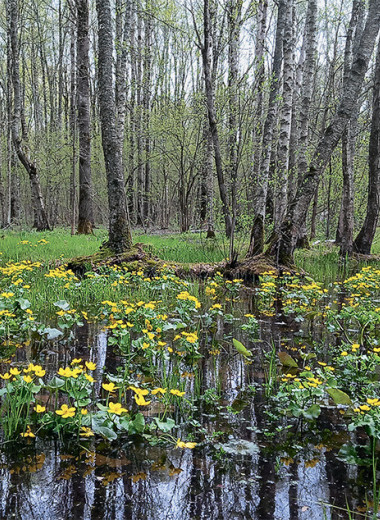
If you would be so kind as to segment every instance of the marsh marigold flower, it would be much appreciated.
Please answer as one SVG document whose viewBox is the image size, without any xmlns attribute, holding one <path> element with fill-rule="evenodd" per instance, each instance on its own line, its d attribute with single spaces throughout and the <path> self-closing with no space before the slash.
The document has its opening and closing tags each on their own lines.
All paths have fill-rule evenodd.
<svg viewBox="0 0 380 520">
<path fill-rule="evenodd" d="M 128 410 L 127 409 L 122 407 L 121 403 L 116 403 L 110 402 L 109 405 L 109 407 L 107 411 L 114 414 L 119 415 L 124 412 L 128 412 Z"/>
<path fill-rule="evenodd" d="M 67 404 L 63 404 L 60 410 L 56 410 L 55 413 L 65 419 L 66 418 L 74 417 L 76 409 L 74 408 L 76 407 L 71 407 L 69 408 Z"/>
</svg>

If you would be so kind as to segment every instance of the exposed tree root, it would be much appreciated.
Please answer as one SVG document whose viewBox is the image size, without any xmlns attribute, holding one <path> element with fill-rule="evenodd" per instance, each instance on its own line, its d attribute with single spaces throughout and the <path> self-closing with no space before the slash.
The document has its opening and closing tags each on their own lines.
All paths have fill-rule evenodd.
<svg viewBox="0 0 380 520">
<path fill-rule="evenodd" d="M 379 262 L 380 260 L 380 255 L 368 254 L 370 255 L 365 254 L 357 253 L 354 252 L 351 256 L 350 259 L 355 260 L 358 262 Z"/>
<path fill-rule="evenodd" d="M 105 266 L 121 266 L 128 269 L 129 271 L 142 270 L 149 276 L 154 275 L 166 267 L 171 268 L 177 276 L 182 278 L 205 279 L 212 277 L 218 272 L 228 279 L 242 279 L 247 283 L 253 283 L 257 282 L 259 276 L 266 272 L 271 272 L 278 275 L 289 273 L 293 274 L 298 273 L 304 274 L 303 270 L 297 270 L 295 266 L 290 268 L 285 266 L 276 266 L 274 262 L 269 258 L 263 254 L 237 262 L 232 265 L 225 261 L 216 263 L 199 263 L 189 264 L 165 261 L 155 256 L 146 249 L 150 248 L 144 244 L 136 243 L 132 249 L 121 254 L 115 254 L 107 248 L 101 249 L 96 253 L 90 256 L 80 257 L 72 260 L 68 263 L 68 267 L 78 276 L 83 276 L 85 272 L 97 270 Z"/>
</svg>

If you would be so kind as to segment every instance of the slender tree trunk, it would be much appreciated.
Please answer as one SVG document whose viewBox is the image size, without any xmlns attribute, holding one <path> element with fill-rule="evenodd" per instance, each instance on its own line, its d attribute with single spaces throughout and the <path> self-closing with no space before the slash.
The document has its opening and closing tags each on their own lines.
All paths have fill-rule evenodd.
<svg viewBox="0 0 380 520">
<path fill-rule="evenodd" d="M 298 179 L 302 179 L 306 172 L 308 165 L 307 156 L 309 144 L 310 109 L 311 105 L 314 79 L 316 66 L 317 38 L 317 19 L 318 11 L 317 0 L 309 0 L 306 17 L 304 43 L 305 61 L 304 61 L 302 77 L 301 98 L 299 109 L 299 129 L 297 142 L 298 162 Z M 309 247 L 307 232 L 307 225 L 305 220 L 302 226 L 297 243 L 297 247 Z"/>
<path fill-rule="evenodd" d="M 5 192 L 5 185 L 3 177 L 3 158 L 1 148 L 0 149 L 0 225 L 2 228 L 6 226 L 6 213 Z"/>
<path fill-rule="evenodd" d="M 228 145 L 229 163 L 228 165 L 231 189 L 231 205 L 232 217 L 230 239 L 230 261 L 234 253 L 234 232 L 236 224 L 238 203 L 237 199 L 238 179 L 238 116 L 239 106 L 238 91 L 239 69 L 239 61 L 238 56 L 241 20 L 242 0 L 229 0 L 227 7 L 228 31 Z"/>
<path fill-rule="evenodd" d="M 129 153 L 128 176 L 128 205 L 129 213 L 133 223 L 135 223 L 135 207 L 137 207 L 135 197 L 135 175 L 136 137 L 136 81 L 137 83 L 136 74 L 136 5 L 135 0 L 131 0 L 130 42 L 131 84 L 130 90 L 129 117 Z"/>
<path fill-rule="evenodd" d="M 208 171 L 207 180 L 207 211 L 208 215 L 207 220 L 207 238 L 215 238 L 214 208 L 214 184 L 213 161 L 213 143 L 211 134 L 209 131 L 207 141 L 207 173 Z"/>
<path fill-rule="evenodd" d="M 151 0 L 146 0 L 146 11 L 144 22 L 144 66 L 143 89 L 143 116 L 144 138 L 144 185 L 143 210 L 145 227 L 148 227 L 150 215 L 150 201 L 151 179 L 151 160 L 150 155 L 151 151 L 150 134 L 150 108 L 151 102 L 152 48 L 152 25 Z"/>
<path fill-rule="evenodd" d="M 116 112 L 115 95 L 113 87 L 113 43 L 111 9 L 109 0 L 97 0 L 96 4 L 98 24 L 98 66 L 99 88 L 99 103 L 102 133 L 102 142 L 107 178 L 107 182 L 109 213 L 109 236 L 108 247 L 116 253 L 120 253 L 131 248 L 132 244 L 132 239 L 129 218 L 127 210 L 122 162 L 122 152 L 118 136 L 116 122 L 117 113 Z"/>
<path fill-rule="evenodd" d="M 76 176 L 77 162 L 76 115 L 76 57 L 75 34 L 75 29 L 73 25 L 72 29 L 70 47 L 70 59 L 71 63 L 70 68 L 70 101 L 69 122 L 72 152 L 71 161 L 70 192 L 70 212 L 71 234 L 75 235 L 77 213 L 76 194 Z"/>
<path fill-rule="evenodd" d="M 372 119 L 369 146 L 369 166 L 368 195 L 367 210 L 364 222 L 354 242 L 353 248 L 355 252 L 363 254 L 370 254 L 372 245 L 379 219 L 380 211 L 380 43 L 379 41 L 377 52 L 375 72 L 375 77 L 373 93 Z"/>
<path fill-rule="evenodd" d="M 257 7 L 257 29 L 255 47 L 255 75 L 257 86 L 257 90 L 255 106 L 256 106 L 255 123 L 253 131 L 253 180 L 258 179 L 261 168 L 261 151 L 263 128 L 264 98 L 265 78 L 265 57 L 264 53 L 265 49 L 265 43 L 267 24 L 268 0 L 260 0 L 260 1 Z"/>
<path fill-rule="evenodd" d="M 269 176 L 272 147 L 273 135 L 276 118 L 281 71 L 283 56 L 283 41 L 286 11 L 286 0 L 279 0 L 278 7 L 275 46 L 272 67 L 272 73 L 268 105 L 268 110 L 264 126 L 262 152 L 261 169 L 258 177 L 255 181 L 255 191 L 253 207 L 254 219 L 251 234 L 248 256 L 253 256 L 262 253 L 264 249 L 264 240 L 265 218 Z"/>
<path fill-rule="evenodd" d="M 354 169 L 355 137 L 354 133 L 356 129 L 355 122 L 352 120 L 357 118 L 353 116 L 343 133 L 342 138 L 342 159 L 343 189 L 341 209 L 339 220 L 341 224 L 340 235 L 340 255 L 344 257 L 352 254 L 353 246 L 354 211 Z"/>
<path fill-rule="evenodd" d="M 206 115 L 203 125 L 203 153 L 202 170 L 200 180 L 200 225 L 203 226 L 207 221 L 207 190 L 208 168 L 208 137 L 210 133 L 208 119 Z"/>
<path fill-rule="evenodd" d="M 137 224 L 142 225 L 144 224 L 144 208 L 143 201 L 144 183 L 143 160 L 143 149 L 142 126 L 142 115 L 143 111 L 142 102 L 142 24 L 141 13 L 137 12 L 137 45 L 136 68 L 136 121 L 135 125 L 136 131 L 137 161 L 137 202 L 136 206 L 137 210 Z"/>
<path fill-rule="evenodd" d="M 79 140 L 79 198 L 78 227 L 77 232 L 80 234 L 91 234 L 94 220 L 93 207 L 91 164 L 91 143 L 90 104 L 89 67 L 89 11 L 88 0 L 76 0 L 77 16 L 77 117 Z"/>
<path fill-rule="evenodd" d="M 204 40 L 202 48 L 202 56 L 205 85 L 206 97 L 210 130 L 213 142 L 214 149 L 215 163 L 220 195 L 222 206 L 222 212 L 224 217 L 226 237 L 230 237 L 232 229 L 232 223 L 227 194 L 227 188 L 225 183 L 222 160 L 215 104 L 215 99 L 214 84 L 212 76 L 212 65 L 211 67 L 213 38 L 211 24 L 209 0 L 204 0 Z"/>
<path fill-rule="evenodd" d="M 352 113 L 352 115 L 342 135 L 342 159 L 343 189 L 341 205 L 341 209 L 339 217 L 339 226 L 337 232 L 336 242 L 340 243 L 340 254 L 342 258 L 352 255 L 353 249 L 354 215 L 354 161 L 359 111 L 359 107 L 357 103 Z M 351 18 L 347 34 L 344 59 L 343 89 L 349 78 L 349 74 L 352 66 L 352 56 L 356 49 L 360 40 L 362 34 L 365 9 L 363 0 L 354 0 L 353 5 Z"/>
<path fill-rule="evenodd" d="M 277 166 L 275 175 L 274 204 L 274 222 L 275 230 L 279 230 L 286 210 L 288 194 L 287 192 L 289 164 L 289 154 L 290 136 L 292 116 L 292 101 L 294 86 L 294 72 L 293 49 L 294 45 L 293 38 L 293 0 L 288 0 L 286 10 L 284 29 L 283 60 L 283 75 L 282 104 L 280 114 L 280 125 L 277 158 Z"/>
<path fill-rule="evenodd" d="M 213 144 L 208 121 L 206 118 L 204 123 L 203 140 L 204 151 L 203 160 L 201 193 L 202 200 L 201 211 L 201 216 L 202 224 L 206 223 L 207 231 L 207 238 L 211 238 L 215 237 L 214 220 L 214 192 L 213 169 Z"/>
<path fill-rule="evenodd" d="M 301 99 L 300 107 L 299 124 L 298 149 L 298 174 L 299 178 L 303 178 L 307 170 L 308 166 L 307 154 L 309 142 L 310 109 L 312 99 L 313 81 L 316 65 L 317 33 L 317 17 L 318 13 L 317 0 L 309 0 L 306 18 L 305 35 L 305 59 L 303 71 Z"/>
<path fill-rule="evenodd" d="M 43 198 L 38 170 L 35 163 L 31 161 L 22 145 L 23 137 L 20 132 L 21 125 L 22 107 L 21 88 L 19 68 L 19 51 L 18 28 L 18 0 L 8 0 L 7 6 L 8 28 L 10 39 L 12 62 L 13 103 L 12 139 L 18 158 L 28 174 L 31 188 L 31 194 L 34 217 L 34 222 L 33 226 L 39 231 L 46 230 L 50 230 L 50 226 Z"/>
<path fill-rule="evenodd" d="M 316 236 L 316 221 L 317 217 L 318 201 L 318 193 L 319 191 L 317 186 L 313 202 L 312 211 L 311 221 L 310 236 L 310 240 L 314 239 Z"/>
</svg>

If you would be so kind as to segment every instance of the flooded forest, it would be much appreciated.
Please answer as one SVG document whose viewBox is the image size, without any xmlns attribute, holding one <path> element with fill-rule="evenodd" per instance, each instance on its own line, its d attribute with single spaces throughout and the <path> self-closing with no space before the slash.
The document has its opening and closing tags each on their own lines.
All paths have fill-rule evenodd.
<svg viewBox="0 0 380 520">
<path fill-rule="evenodd" d="M 380 32 L 380 0 L 52 0 L 0 0 L 0 519 L 49 520 L 374 520 L 380 517 Z"/>
</svg>

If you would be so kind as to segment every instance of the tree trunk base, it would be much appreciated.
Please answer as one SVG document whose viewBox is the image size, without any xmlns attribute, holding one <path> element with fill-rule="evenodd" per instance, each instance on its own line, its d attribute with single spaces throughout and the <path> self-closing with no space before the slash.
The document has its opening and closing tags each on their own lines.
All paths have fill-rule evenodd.
<svg viewBox="0 0 380 520">
<path fill-rule="evenodd" d="M 380 260 L 380 255 L 368 254 L 363 254 L 355 252 L 354 251 L 350 257 L 350 259 L 356 260 L 358 262 L 379 262 Z"/>
<path fill-rule="evenodd" d="M 80 220 L 78 223 L 78 225 L 77 234 L 81 234 L 88 235 L 93 234 L 93 227 L 91 222 L 87 220 Z"/>
</svg>

